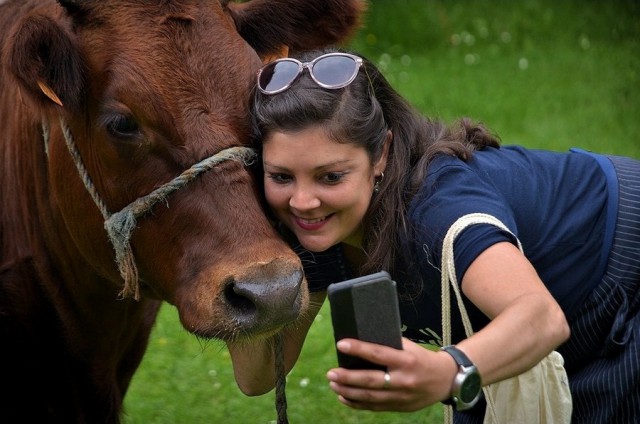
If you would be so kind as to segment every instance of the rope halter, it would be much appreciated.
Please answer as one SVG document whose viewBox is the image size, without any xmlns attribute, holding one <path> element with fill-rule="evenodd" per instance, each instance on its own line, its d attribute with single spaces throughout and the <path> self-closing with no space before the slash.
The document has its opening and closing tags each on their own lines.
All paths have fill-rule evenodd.
<svg viewBox="0 0 640 424">
<path fill-rule="evenodd" d="M 195 164 L 167 183 L 159 187 L 150 193 L 135 200 L 118 212 L 110 213 L 95 188 L 80 155 L 66 122 L 61 116 L 59 120 L 66 144 L 82 180 L 87 190 L 104 218 L 104 225 L 115 252 L 117 266 L 124 281 L 124 286 L 119 295 L 121 298 L 132 297 L 136 300 L 140 298 L 138 272 L 130 243 L 131 235 L 136 226 L 137 219 L 149 212 L 156 204 L 164 200 L 173 192 L 183 187 L 192 180 L 223 162 L 229 160 L 241 161 L 245 166 L 249 166 L 255 162 L 257 154 L 253 148 L 238 146 L 227 148 Z M 47 122 L 42 122 L 43 136 L 45 140 L 45 149 L 48 155 L 49 130 Z"/>
</svg>

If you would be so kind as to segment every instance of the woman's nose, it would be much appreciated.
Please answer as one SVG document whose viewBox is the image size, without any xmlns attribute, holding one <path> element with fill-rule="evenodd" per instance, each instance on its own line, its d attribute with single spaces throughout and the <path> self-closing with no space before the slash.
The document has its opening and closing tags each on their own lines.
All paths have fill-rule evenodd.
<svg viewBox="0 0 640 424">
<path fill-rule="evenodd" d="M 309 187 L 303 186 L 298 186 L 294 191 L 289 201 L 289 206 L 295 209 L 300 211 L 313 209 L 319 207 L 321 203 L 320 199 L 319 199 Z"/>
</svg>

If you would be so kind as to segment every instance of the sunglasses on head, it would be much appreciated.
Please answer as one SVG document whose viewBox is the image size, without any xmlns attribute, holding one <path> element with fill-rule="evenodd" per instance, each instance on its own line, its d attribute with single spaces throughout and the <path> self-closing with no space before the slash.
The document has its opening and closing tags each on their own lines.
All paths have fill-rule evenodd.
<svg viewBox="0 0 640 424">
<path fill-rule="evenodd" d="M 289 88 L 302 72 L 306 68 L 314 82 L 321 87 L 328 89 L 338 89 L 349 85 L 356 77 L 363 60 L 357 56 L 345 53 L 334 52 L 322 55 L 309 62 L 304 63 L 292 58 L 282 58 L 269 63 L 260 69 L 257 77 L 259 90 L 263 93 L 269 95 L 279 93 Z"/>
</svg>

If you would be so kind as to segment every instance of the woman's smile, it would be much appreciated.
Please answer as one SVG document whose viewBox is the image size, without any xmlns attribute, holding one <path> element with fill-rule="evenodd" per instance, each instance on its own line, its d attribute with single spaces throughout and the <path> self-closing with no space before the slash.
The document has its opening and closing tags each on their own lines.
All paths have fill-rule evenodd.
<svg viewBox="0 0 640 424">
<path fill-rule="evenodd" d="M 331 215 L 324 216 L 320 218 L 310 219 L 297 216 L 293 215 L 294 220 L 296 224 L 302 228 L 303 230 L 310 231 L 318 230 L 324 226 L 327 222 L 334 214 L 329 214 Z"/>
</svg>

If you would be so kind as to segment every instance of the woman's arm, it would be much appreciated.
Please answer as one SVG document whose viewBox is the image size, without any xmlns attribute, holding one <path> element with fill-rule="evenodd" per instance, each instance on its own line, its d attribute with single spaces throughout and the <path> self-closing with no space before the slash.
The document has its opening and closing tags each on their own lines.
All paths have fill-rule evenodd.
<svg viewBox="0 0 640 424">
<path fill-rule="evenodd" d="M 275 372 L 275 362 L 274 351 L 275 337 L 254 341 L 226 342 L 231 356 L 236 381 L 241 391 L 248 396 L 257 396 L 266 393 L 274 388 L 276 379 Z M 309 309 L 304 315 L 294 323 L 282 330 L 284 345 L 285 372 L 288 373 L 292 369 L 298 358 L 308 331 L 323 303 L 327 292 L 310 293 Z"/>
<path fill-rule="evenodd" d="M 505 242 L 496 244 L 485 251 L 471 264 L 463 278 L 462 289 L 465 295 L 493 321 L 472 337 L 459 343 L 458 347 L 472 359 L 478 368 L 485 384 L 489 384 L 518 374 L 532 367 L 569 337 L 569 328 L 564 313 L 542 282 L 530 262 L 510 243 Z"/>
<path fill-rule="evenodd" d="M 485 385 L 516 375 L 532 367 L 569 337 L 569 328 L 562 310 L 546 288 L 529 262 L 513 243 L 503 242 L 491 246 L 476 258 L 463 277 L 462 289 L 466 296 L 492 320 L 485 328 L 456 345 L 476 364 Z M 354 408 L 387 411 L 415 411 L 448 397 L 458 367 L 448 353 L 441 351 L 433 352 L 405 339 L 403 351 L 350 339 L 338 343 L 339 350 L 386 366 L 391 377 L 390 387 L 384 388 L 384 373 L 380 371 L 363 370 L 331 369 L 328 374 L 331 387 L 339 396 L 340 401 Z"/>
</svg>

